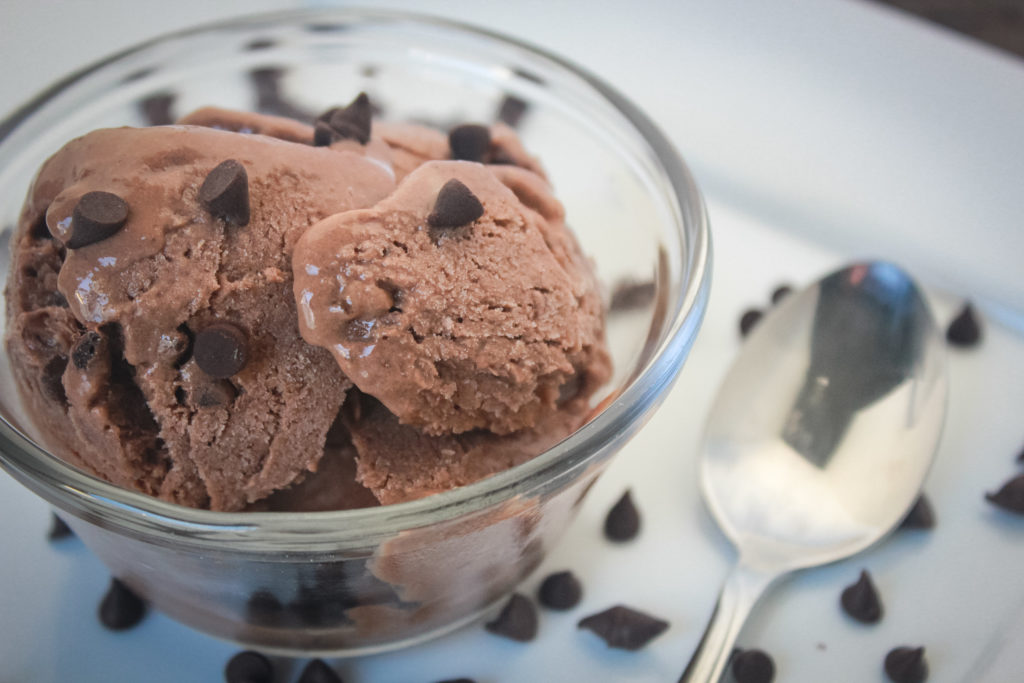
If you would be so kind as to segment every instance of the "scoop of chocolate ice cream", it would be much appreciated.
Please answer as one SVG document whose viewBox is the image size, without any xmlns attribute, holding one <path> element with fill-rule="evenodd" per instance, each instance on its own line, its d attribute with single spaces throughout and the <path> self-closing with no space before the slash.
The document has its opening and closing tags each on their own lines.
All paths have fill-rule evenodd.
<svg viewBox="0 0 1024 683">
<path fill-rule="evenodd" d="M 596 281 L 540 168 L 509 127 L 466 125 L 447 133 L 415 125 L 353 119 L 368 104 L 364 95 L 313 126 L 280 117 L 210 108 L 199 109 L 172 126 L 99 130 L 69 143 L 42 167 L 29 192 L 12 245 L 12 267 L 7 286 L 8 350 L 19 391 L 42 440 L 60 457 L 109 481 L 181 504 L 218 510 L 340 510 L 408 500 L 472 482 L 521 463 L 561 440 L 586 419 L 592 394 L 611 374 Z M 353 383 L 362 390 L 341 410 Z"/>
<path fill-rule="evenodd" d="M 486 166 L 465 160 L 424 163 L 401 183 L 395 192 L 372 208 L 335 215 L 308 229 L 297 245 L 292 259 L 300 327 L 305 340 L 331 351 L 341 368 L 362 391 L 379 399 L 400 421 L 431 435 L 456 434 L 480 428 L 502 435 L 536 425 L 542 417 L 582 391 L 587 395 L 607 379 L 609 362 L 603 341 L 603 311 L 591 269 L 554 209 L 546 218 L 525 203 Z M 540 192 L 540 179 L 532 191 Z"/>
<path fill-rule="evenodd" d="M 111 481 L 185 504 L 221 510 L 236 510 L 290 483 L 320 459 L 326 432 L 338 412 L 349 383 L 329 354 L 302 341 L 297 329 L 290 263 L 291 250 L 305 228 L 327 216 L 377 202 L 394 188 L 391 171 L 357 151 L 320 148 L 270 138 L 190 126 L 100 130 L 69 143 L 43 166 L 30 193 L 15 240 L 13 272 L 8 284 L 9 344 L 15 374 L 45 439 L 65 458 Z M 107 193 L 127 206 L 124 224 L 107 236 L 91 241 L 105 219 L 100 209 L 81 206 L 87 193 Z M 211 173 L 230 159 L 245 171 L 243 179 Z M 244 364 L 203 365 L 203 358 L 230 357 L 244 353 Z M 246 221 L 233 206 L 235 191 L 244 193 Z"/>
</svg>

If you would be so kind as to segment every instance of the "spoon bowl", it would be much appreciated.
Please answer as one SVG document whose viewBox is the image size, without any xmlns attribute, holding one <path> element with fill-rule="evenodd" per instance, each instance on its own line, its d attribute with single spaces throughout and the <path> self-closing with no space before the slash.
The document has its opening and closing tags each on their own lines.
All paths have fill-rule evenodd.
<svg viewBox="0 0 1024 683">
<path fill-rule="evenodd" d="M 713 516 L 739 553 L 737 563 L 726 582 L 713 617 L 682 681 L 718 681 L 743 622 L 761 593 L 781 574 L 846 558 L 877 542 L 900 522 L 915 500 L 935 454 L 945 414 L 947 387 L 944 340 L 920 290 L 906 273 L 891 263 L 873 262 L 849 266 L 786 298 L 755 327 L 721 386 L 708 416 L 701 449 L 700 488 Z"/>
</svg>

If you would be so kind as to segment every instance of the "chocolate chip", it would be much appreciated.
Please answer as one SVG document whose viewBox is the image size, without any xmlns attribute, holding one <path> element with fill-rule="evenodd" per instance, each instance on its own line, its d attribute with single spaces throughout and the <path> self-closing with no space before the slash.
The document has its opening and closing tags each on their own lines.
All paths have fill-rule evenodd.
<svg viewBox="0 0 1024 683">
<path fill-rule="evenodd" d="M 226 380 L 221 380 L 206 384 L 197 390 L 196 405 L 200 407 L 211 407 L 228 406 L 233 402 L 237 395 L 237 390 L 232 383 Z"/>
<path fill-rule="evenodd" d="M 114 578 L 99 607 L 99 619 L 104 626 L 111 630 L 126 630 L 138 624 L 146 614 L 146 605 L 141 599 L 119 580 Z"/>
<path fill-rule="evenodd" d="M 68 402 L 66 392 L 63 383 L 63 374 L 67 365 L 67 359 L 62 356 L 55 356 L 46 363 L 41 374 L 40 385 L 42 391 L 47 398 L 52 401 L 66 406 Z"/>
<path fill-rule="evenodd" d="M 73 536 L 73 532 L 61 518 L 54 513 L 51 513 L 51 525 L 48 534 L 48 539 L 51 541 L 56 541 Z"/>
<path fill-rule="evenodd" d="M 326 146 L 337 141 L 347 139 L 353 139 L 364 145 L 369 141 L 371 135 L 372 115 L 372 106 L 367 95 L 361 92 L 350 104 L 344 107 L 333 107 L 318 117 L 314 131 L 314 146 Z"/>
<path fill-rule="evenodd" d="M 876 623 L 882 618 L 883 610 L 878 594 L 869 574 L 866 570 L 862 570 L 857 582 L 845 588 L 842 592 L 840 602 L 844 611 L 853 618 L 863 623 Z"/>
<path fill-rule="evenodd" d="M 284 611 L 283 605 L 273 593 L 265 589 L 259 589 L 251 594 L 246 603 L 245 610 L 247 622 L 256 625 L 276 625 L 281 621 Z"/>
<path fill-rule="evenodd" d="M 522 99 L 513 95 L 506 95 L 502 100 L 499 106 L 497 114 L 498 119 L 513 128 L 517 128 L 523 117 L 529 109 L 529 105 Z"/>
<path fill-rule="evenodd" d="M 216 323 L 206 327 L 196 335 L 193 354 L 194 361 L 209 376 L 218 379 L 225 379 L 234 375 L 243 369 L 247 362 L 247 337 L 237 326 L 227 323 Z"/>
<path fill-rule="evenodd" d="M 620 605 L 584 618 L 578 622 L 578 628 L 590 630 L 604 640 L 609 647 L 633 651 L 641 648 L 668 628 L 668 622 L 624 606 Z"/>
<path fill-rule="evenodd" d="M 612 293 L 609 308 L 613 311 L 635 310 L 645 307 L 654 299 L 656 288 L 654 281 L 638 282 L 627 280 L 617 284 Z"/>
<path fill-rule="evenodd" d="M 927 496 L 922 493 L 918 498 L 899 526 L 900 529 L 919 529 L 921 530 L 934 528 L 936 521 L 933 509 Z"/>
<path fill-rule="evenodd" d="M 116 194 L 102 191 L 93 191 L 85 194 L 80 198 L 72 213 L 70 236 L 66 242 L 66 248 L 77 249 L 106 239 L 117 233 L 126 224 L 129 208 L 126 202 Z"/>
<path fill-rule="evenodd" d="M 314 133 L 313 144 L 318 147 L 331 145 L 333 137 L 333 132 L 330 126 L 326 122 L 318 121 L 314 125 Z"/>
<path fill-rule="evenodd" d="M 638 535 L 640 527 L 640 516 L 631 496 L 631 491 L 627 490 L 608 512 L 604 524 L 604 534 L 610 541 L 621 542 L 631 540 Z"/>
<path fill-rule="evenodd" d="M 1007 481 L 996 493 L 986 493 L 985 497 L 990 502 L 999 507 L 1011 512 L 1019 514 L 1024 514 L 1024 475 L 1019 475 Z"/>
<path fill-rule="evenodd" d="M 247 172 L 241 163 L 233 159 L 228 159 L 217 166 L 207 175 L 199 191 L 199 199 L 201 203 L 211 215 L 224 220 L 231 225 L 240 226 L 248 225 L 250 218 L 249 190 Z"/>
<path fill-rule="evenodd" d="M 533 640 L 537 634 L 538 624 L 536 610 L 532 602 L 521 593 L 514 593 L 501 611 L 496 619 L 485 624 L 486 631 L 521 642 L 527 642 Z"/>
<path fill-rule="evenodd" d="M 924 659 L 924 647 L 915 648 L 909 647 L 896 647 L 886 655 L 884 662 L 885 672 L 894 683 L 921 683 L 926 680 L 928 673 L 927 663 Z"/>
<path fill-rule="evenodd" d="M 541 605 L 556 610 L 567 610 L 576 606 L 580 601 L 582 594 L 582 588 L 580 582 L 570 570 L 553 573 L 544 579 L 538 590 L 538 599 Z"/>
<path fill-rule="evenodd" d="M 455 160 L 464 160 L 478 162 L 484 162 L 490 150 L 491 136 L 488 127 L 476 124 L 465 124 L 453 128 L 449 134 L 449 144 L 451 152 L 451 158 Z"/>
<path fill-rule="evenodd" d="M 71 353 L 71 359 L 73 364 L 77 369 L 82 370 L 86 369 L 104 345 L 104 339 L 98 332 L 90 330 L 84 333 L 75 344 Z"/>
<path fill-rule="evenodd" d="M 228 662 L 225 668 L 225 677 L 226 683 L 271 683 L 273 676 L 273 668 L 269 660 L 263 655 L 254 651 L 243 651 L 234 655 Z"/>
<path fill-rule="evenodd" d="M 792 293 L 792 288 L 788 285 L 783 284 L 777 287 L 773 291 L 770 298 L 773 305 L 776 305 L 780 302 L 787 296 Z"/>
<path fill-rule="evenodd" d="M 167 125 L 174 122 L 174 117 L 172 111 L 176 98 L 173 93 L 158 93 L 145 98 L 139 102 L 139 106 L 148 125 L 152 126 Z"/>
<path fill-rule="evenodd" d="M 769 683 L 774 679 L 775 667 L 772 659 L 766 652 L 756 649 L 740 650 L 732 656 L 732 670 L 736 683 Z"/>
<path fill-rule="evenodd" d="M 763 313 L 757 309 L 747 309 L 742 315 L 739 322 L 739 330 L 742 337 L 746 337 L 763 316 Z"/>
<path fill-rule="evenodd" d="M 981 331 L 980 324 L 973 307 L 970 303 L 966 303 L 959 313 L 952 321 L 947 329 L 946 336 L 948 342 L 954 346 L 963 347 L 970 347 L 979 343 L 981 338 Z"/>
<path fill-rule="evenodd" d="M 467 186 L 457 179 L 451 179 L 442 187 L 437 196 L 433 210 L 426 220 L 432 228 L 452 228 L 468 224 L 480 218 L 484 212 L 483 205 Z"/>
<path fill-rule="evenodd" d="M 303 670 L 299 678 L 297 683 L 343 683 L 342 678 L 321 659 L 312 659 Z"/>
</svg>

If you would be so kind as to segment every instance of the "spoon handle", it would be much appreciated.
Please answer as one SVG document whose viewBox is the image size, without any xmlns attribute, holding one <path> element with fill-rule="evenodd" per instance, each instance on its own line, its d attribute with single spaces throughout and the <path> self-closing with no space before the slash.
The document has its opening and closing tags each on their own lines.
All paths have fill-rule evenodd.
<svg viewBox="0 0 1024 683">
<path fill-rule="evenodd" d="M 779 574 L 762 572 L 746 565 L 741 561 L 734 566 L 725 581 L 713 613 L 697 648 L 678 683 L 716 683 L 720 678 L 730 658 L 737 637 L 753 606 L 765 590 Z"/>
</svg>

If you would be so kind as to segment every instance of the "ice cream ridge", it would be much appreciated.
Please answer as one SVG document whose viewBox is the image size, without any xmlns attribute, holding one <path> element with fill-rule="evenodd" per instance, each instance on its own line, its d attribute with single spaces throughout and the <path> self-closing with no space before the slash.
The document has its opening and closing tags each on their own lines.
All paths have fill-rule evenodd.
<svg viewBox="0 0 1024 683">
<path fill-rule="evenodd" d="M 507 126 L 459 125 L 447 133 L 421 125 L 373 121 L 369 99 L 362 94 L 347 106 L 331 108 L 311 126 L 290 119 L 211 108 L 194 111 L 175 125 L 97 130 L 70 142 L 44 164 L 31 187 L 13 238 L 7 297 L 7 343 L 17 387 L 44 444 L 66 461 L 115 484 L 188 506 L 224 511 L 344 509 L 407 501 L 467 484 L 526 461 L 566 437 L 587 419 L 595 392 L 610 376 L 602 303 L 593 269 L 571 233 L 539 163 Z"/>
</svg>

